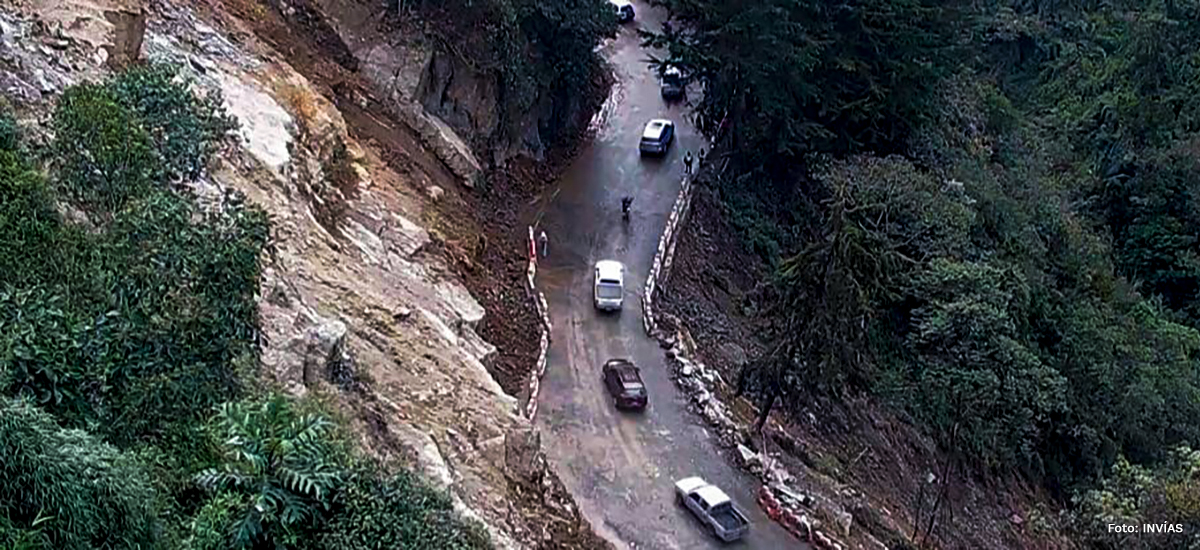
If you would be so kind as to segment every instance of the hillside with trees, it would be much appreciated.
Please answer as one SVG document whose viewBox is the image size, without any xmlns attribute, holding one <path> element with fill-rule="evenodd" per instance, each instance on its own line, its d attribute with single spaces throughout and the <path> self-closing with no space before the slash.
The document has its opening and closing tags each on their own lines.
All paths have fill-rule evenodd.
<svg viewBox="0 0 1200 550">
<path fill-rule="evenodd" d="M 138 65 L 102 83 L 79 84 L 64 91 L 52 116 L 53 141 L 37 148 L 7 110 L 0 117 L 0 531 L 0 547 L 17 549 L 168 548 L 220 549 L 233 548 L 491 548 L 482 527 L 455 514 L 449 496 L 430 488 L 412 474 L 366 458 L 318 401 L 287 398 L 266 387 L 259 371 L 258 289 L 270 222 L 264 212 L 236 193 L 225 196 L 217 208 L 205 208 L 180 184 L 196 178 L 237 127 L 217 96 L 199 96 L 168 65 Z"/>
<path fill-rule="evenodd" d="M 1100 548 L 1183 547 L 1200 543 L 1200 471 L 1193 449 L 1200 441 L 1200 108 L 1200 4 L 1192 0 L 1092 1 L 760 0 L 736 5 L 716 0 L 663 0 L 677 24 L 644 40 L 670 52 L 661 60 L 680 64 L 706 91 L 695 107 L 701 126 L 714 136 L 723 120 L 717 152 L 730 161 L 716 184 L 725 217 L 770 269 L 762 290 L 771 351 L 743 368 L 741 386 L 765 405 L 777 399 L 794 412 L 814 397 L 868 396 L 912 417 L 917 426 L 938 438 L 946 452 L 980 475 L 1016 474 L 1048 488 L 1071 515 L 1077 539 Z M 1110 534 L 1104 525 L 1115 522 L 1184 524 L 1184 534 L 1170 539 Z"/>
</svg>

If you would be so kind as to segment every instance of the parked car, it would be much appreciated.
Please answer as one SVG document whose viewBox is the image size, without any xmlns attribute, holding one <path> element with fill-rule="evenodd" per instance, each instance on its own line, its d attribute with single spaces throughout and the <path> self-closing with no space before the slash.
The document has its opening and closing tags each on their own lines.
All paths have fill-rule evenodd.
<svg viewBox="0 0 1200 550">
<path fill-rule="evenodd" d="M 685 90 L 685 85 L 682 72 L 678 67 L 672 66 L 667 66 L 663 72 L 661 82 L 661 93 L 663 98 L 668 99 L 677 99 L 683 97 Z"/>
<path fill-rule="evenodd" d="M 688 477 L 675 482 L 676 498 L 704 524 L 709 532 L 719 539 L 728 542 L 741 538 L 748 533 L 750 524 L 745 515 L 737 509 L 730 498 L 722 490 L 698 477 Z"/>
<path fill-rule="evenodd" d="M 594 303 L 596 308 L 603 311 L 613 311 L 621 309 L 623 302 L 623 286 L 625 266 L 621 263 L 613 260 L 603 260 L 596 262 L 594 270 Z"/>
<path fill-rule="evenodd" d="M 632 3 L 628 0 L 609 0 L 610 5 L 612 5 L 615 11 L 617 18 L 620 23 L 626 23 L 634 20 L 635 16 L 635 11 Z"/>
<path fill-rule="evenodd" d="M 639 148 L 642 154 L 665 154 L 669 147 L 673 139 L 675 132 L 675 126 L 672 121 L 664 119 L 653 119 L 646 124 L 641 139 Z"/>
<path fill-rule="evenodd" d="M 610 359 L 604 364 L 602 369 L 605 386 L 612 397 L 617 408 L 638 409 L 643 409 L 647 406 L 648 400 L 646 389 L 640 375 L 640 371 L 633 363 L 626 359 Z"/>
</svg>

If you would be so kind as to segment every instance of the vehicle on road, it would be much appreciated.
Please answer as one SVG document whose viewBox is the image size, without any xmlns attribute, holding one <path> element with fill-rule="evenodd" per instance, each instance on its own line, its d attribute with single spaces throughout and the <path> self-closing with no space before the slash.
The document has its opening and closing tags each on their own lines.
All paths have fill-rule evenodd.
<svg viewBox="0 0 1200 550">
<path fill-rule="evenodd" d="M 609 0 L 609 4 L 613 6 L 619 23 L 626 23 L 634 20 L 635 16 L 635 11 L 632 3 L 628 0 Z"/>
<path fill-rule="evenodd" d="M 609 359 L 602 367 L 604 383 L 608 391 L 613 398 L 615 406 L 620 409 L 643 409 L 647 406 L 648 400 L 646 389 L 640 375 L 640 371 L 629 359 Z"/>
<path fill-rule="evenodd" d="M 594 302 L 597 309 L 604 311 L 615 311 L 621 309 L 623 302 L 623 287 L 625 267 L 622 263 L 612 260 L 603 260 L 596 262 L 594 270 Z"/>
<path fill-rule="evenodd" d="M 722 490 L 698 477 L 688 477 L 675 482 L 676 498 L 699 519 L 714 536 L 728 543 L 741 538 L 748 533 L 750 524 L 745 515 L 737 509 L 730 498 Z"/>
<path fill-rule="evenodd" d="M 682 98 L 685 91 L 685 85 L 682 72 L 677 66 L 667 66 L 662 74 L 661 81 L 661 94 L 663 98 L 669 100 Z"/>
<path fill-rule="evenodd" d="M 674 137 L 675 131 L 675 126 L 672 121 L 665 119 L 653 119 L 647 123 L 644 129 L 640 143 L 639 148 L 642 154 L 665 154 Z"/>
</svg>

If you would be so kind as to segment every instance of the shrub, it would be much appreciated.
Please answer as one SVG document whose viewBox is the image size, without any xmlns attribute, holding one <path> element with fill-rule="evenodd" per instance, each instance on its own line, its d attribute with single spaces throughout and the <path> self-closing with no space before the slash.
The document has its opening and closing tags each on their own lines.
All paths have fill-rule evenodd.
<svg viewBox="0 0 1200 550">
<path fill-rule="evenodd" d="M 80 430 L 61 429 L 51 416 L 22 400 L 3 399 L 0 403 L 0 516 L 0 535 L 20 541 L 49 540 L 52 548 L 75 549 L 108 548 L 145 548 L 153 546 L 157 531 L 154 510 L 148 505 L 156 500 L 140 465 L 113 447 Z M 35 530 L 42 527 L 46 529 L 40 536 Z"/>
<path fill-rule="evenodd" d="M 331 433 L 335 427 L 329 419 L 321 415 L 304 413 L 281 395 L 274 395 L 264 400 L 226 404 L 221 407 L 212 424 L 212 436 L 222 450 L 223 457 L 219 466 L 205 470 L 196 476 L 197 484 L 219 495 L 232 494 L 241 496 L 241 508 L 222 514 L 232 521 L 228 529 L 231 547 L 242 548 L 261 543 L 289 544 L 301 539 L 304 529 L 318 523 L 330 504 L 343 475 Z"/>
<path fill-rule="evenodd" d="M 163 168 L 152 148 L 149 136 L 132 113 L 120 104 L 118 96 L 105 86 L 91 83 L 68 88 L 59 100 L 53 119 L 55 135 L 53 151 L 60 181 L 71 197 L 95 214 L 110 216 L 121 210 L 130 199 L 144 195 L 152 185 L 155 176 L 162 173 Z"/>
<path fill-rule="evenodd" d="M 237 128 L 237 122 L 225 112 L 221 97 L 217 92 L 202 97 L 193 93 L 189 82 L 180 78 L 178 68 L 167 64 L 152 63 L 132 66 L 106 85 L 121 104 L 136 115 L 157 150 L 164 173 L 159 175 L 167 181 L 194 179 L 202 174 L 208 161 L 229 134 Z"/>
<path fill-rule="evenodd" d="M 383 548 L 403 548 L 415 550 L 463 550 L 490 549 L 492 546 L 482 526 L 459 517 L 453 510 L 451 500 L 448 496 L 433 489 L 410 472 L 402 471 L 390 476 L 381 478 L 379 473 L 365 468 L 348 486 L 340 499 L 341 509 L 330 521 L 320 539 L 320 547 L 350 550 L 365 550 Z"/>
</svg>

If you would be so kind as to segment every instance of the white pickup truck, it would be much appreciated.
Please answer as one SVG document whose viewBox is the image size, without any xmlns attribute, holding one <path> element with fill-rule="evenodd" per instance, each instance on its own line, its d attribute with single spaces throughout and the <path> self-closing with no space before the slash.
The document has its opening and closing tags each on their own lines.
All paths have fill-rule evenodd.
<svg viewBox="0 0 1200 550">
<path fill-rule="evenodd" d="M 736 508 L 731 500 L 722 490 L 698 477 L 688 477 L 675 482 L 676 499 L 692 512 L 707 528 L 716 537 L 727 542 L 736 540 L 746 535 L 749 530 L 749 522 L 745 515 Z"/>
</svg>

